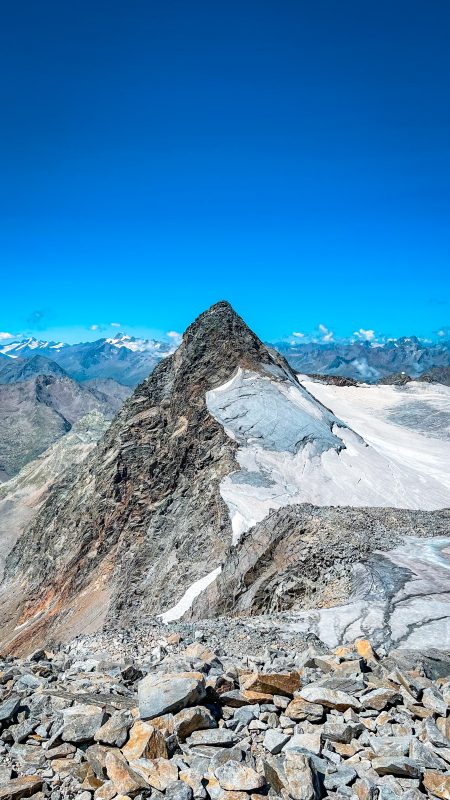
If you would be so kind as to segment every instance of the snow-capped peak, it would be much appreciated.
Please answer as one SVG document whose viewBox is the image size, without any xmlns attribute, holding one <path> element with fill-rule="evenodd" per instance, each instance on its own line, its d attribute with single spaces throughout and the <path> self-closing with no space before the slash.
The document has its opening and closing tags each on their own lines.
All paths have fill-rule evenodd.
<svg viewBox="0 0 450 800">
<path fill-rule="evenodd" d="M 167 348 L 162 348 L 163 344 L 160 340 L 137 338 L 129 335 L 123 332 L 119 332 L 116 336 L 108 338 L 105 341 L 115 347 L 120 348 L 125 348 L 134 351 L 144 352 L 146 351 L 155 352 L 156 354 L 163 349 L 165 355 L 167 351 Z"/>
<path fill-rule="evenodd" d="M 13 357 L 27 354 L 32 351 L 35 352 L 53 350 L 59 350 L 67 346 L 64 342 L 59 342 L 39 340 L 34 337 L 28 337 L 28 338 L 11 342 L 0 347 L 0 353 Z"/>
</svg>

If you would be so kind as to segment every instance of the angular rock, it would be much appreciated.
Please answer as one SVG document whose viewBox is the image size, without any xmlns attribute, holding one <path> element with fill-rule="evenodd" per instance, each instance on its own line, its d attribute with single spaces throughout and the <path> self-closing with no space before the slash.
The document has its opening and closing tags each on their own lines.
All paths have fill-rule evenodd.
<svg viewBox="0 0 450 800">
<path fill-rule="evenodd" d="M 129 763 L 140 758 L 147 758 L 151 759 L 158 758 L 167 758 L 168 755 L 166 742 L 163 733 L 155 728 L 151 724 L 138 719 L 131 729 L 129 739 L 126 745 L 122 748 L 122 752 Z"/>
<path fill-rule="evenodd" d="M 345 764 L 337 767 L 336 771 L 331 774 L 326 776 L 324 781 L 324 785 L 327 790 L 340 791 L 343 787 L 347 786 L 356 778 L 357 774 L 355 770 L 349 765 Z"/>
<path fill-rule="evenodd" d="M 188 739 L 187 744 L 191 747 L 204 745 L 209 746 L 213 746 L 230 747 L 239 741 L 239 737 L 231 730 L 224 728 L 216 728 L 218 729 L 213 729 L 194 731 Z"/>
<path fill-rule="evenodd" d="M 265 783 L 265 778 L 247 765 L 241 762 L 231 760 L 215 770 L 215 775 L 222 789 L 229 791 L 250 791 L 262 788 Z"/>
<path fill-rule="evenodd" d="M 0 800 L 19 800 L 24 797 L 29 797 L 41 790 L 43 782 L 41 777 L 37 776 L 23 776 L 9 781 L 6 785 L 0 787 Z"/>
<path fill-rule="evenodd" d="M 118 751 L 110 751 L 106 756 L 105 765 L 108 778 L 110 779 L 115 789 L 117 794 L 137 793 L 140 789 L 148 787 L 146 780 L 128 764 L 123 755 Z"/>
<path fill-rule="evenodd" d="M 93 739 L 96 732 L 103 724 L 105 717 L 103 709 L 100 706 L 79 704 L 63 710 L 63 729 L 61 735 L 61 739 L 66 742 L 82 743 Z"/>
<path fill-rule="evenodd" d="M 201 673 L 193 673 L 151 674 L 147 675 L 139 684 L 138 691 L 139 712 L 142 719 L 151 719 L 170 712 L 176 712 L 188 706 L 196 704 L 203 699 L 206 693 L 204 677 Z"/>
<path fill-rule="evenodd" d="M 423 783 L 426 789 L 433 795 L 444 800 L 450 800 L 450 775 L 445 775 L 441 773 L 425 770 L 423 777 Z"/>
<path fill-rule="evenodd" d="M 349 708 L 359 709 L 361 704 L 358 699 L 343 691 L 336 689 L 331 689 L 315 684 L 309 684 L 302 689 L 299 694 L 302 698 L 310 703 L 317 704 L 331 708 L 334 708 L 340 711 L 344 711 Z"/>
<path fill-rule="evenodd" d="M 175 781 L 174 783 L 170 784 L 166 790 L 165 797 L 169 800 L 192 800 L 193 794 L 192 788 L 186 783 L 182 781 Z"/>
<path fill-rule="evenodd" d="M 388 775 L 393 775 L 406 778 L 419 778 L 421 774 L 421 768 L 417 761 L 406 757 L 385 756 L 387 757 L 378 757 L 372 760 L 372 766 L 379 776 Z"/>
<path fill-rule="evenodd" d="M 316 733 L 302 733 L 293 735 L 283 749 L 284 754 L 292 750 L 301 750 L 318 755 L 321 750 L 321 734 L 320 731 Z"/>
<path fill-rule="evenodd" d="M 264 736 L 263 743 L 264 748 L 274 755 L 280 753 L 283 747 L 289 740 L 290 736 L 284 734 L 280 731 L 275 729 L 270 729 L 266 731 Z"/>
<path fill-rule="evenodd" d="M 194 731 L 213 728 L 217 728 L 217 722 L 209 711 L 204 706 L 195 706 L 190 708 L 184 709 L 176 714 L 173 720 L 174 726 L 174 730 L 180 742 L 184 742 Z"/>
<path fill-rule="evenodd" d="M 161 758 L 155 759 L 139 759 L 132 763 L 133 770 L 139 774 L 149 786 L 159 791 L 164 792 L 170 784 L 174 783 L 178 778 L 178 767 L 173 761 Z"/>
<path fill-rule="evenodd" d="M 438 714 L 445 717 L 447 713 L 447 704 L 442 695 L 434 685 L 425 689 L 423 693 L 421 702 L 424 707 L 430 709 L 434 713 Z"/>
<path fill-rule="evenodd" d="M 21 702 L 21 698 L 17 695 L 13 695 L 0 703 L 0 722 L 6 722 L 12 720 L 17 712 L 20 706 Z"/>
<path fill-rule="evenodd" d="M 411 741 L 411 736 L 398 737 L 390 736 L 369 736 L 369 745 L 375 756 L 379 757 L 400 756 L 406 756 L 409 752 Z"/>
<path fill-rule="evenodd" d="M 128 731 L 133 723 L 133 718 L 129 710 L 125 709 L 114 712 L 108 721 L 100 727 L 96 732 L 94 736 L 95 741 L 101 742 L 105 744 L 113 745 L 118 747 L 122 747 L 126 740 L 128 735 Z"/>
<path fill-rule="evenodd" d="M 255 672 L 241 674 L 239 679 L 241 691 L 253 691 L 265 693 L 272 695 L 276 694 L 281 695 L 290 696 L 300 688 L 300 676 L 298 672 L 282 673 L 270 673 Z"/>
<path fill-rule="evenodd" d="M 296 721 L 307 720 L 311 722 L 319 721 L 322 719 L 324 712 L 323 706 L 317 703 L 309 702 L 301 697 L 296 695 L 287 706 L 284 713 L 288 717 Z"/>
<path fill-rule="evenodd" d="M 395 689 L 383 688 L 374 689 L 374 690 L 364 695 L 361 699 L 361 706 L 368 709 L 372 709 L 380 711 L 391 705 L 401 701 L 401 695 Z"/>
<path fill-rule="evenodd" d="M 116 752 L 115 749 L 98 744 L 94 744 L 86 749 L 85 754 L 87 760 L 97 778 L 103 780 L 107 780 L 106 761 L 106 757 L 109 752 Z"/>
<path fill-rule="evenodd" d="M 449 769 L 449 767 L 445 760 L 442 758 L 428 746 L 412 737 L 409 750 L 409 757 L 417 761 L 424 768 L 444 771 Z"/>
</svg>

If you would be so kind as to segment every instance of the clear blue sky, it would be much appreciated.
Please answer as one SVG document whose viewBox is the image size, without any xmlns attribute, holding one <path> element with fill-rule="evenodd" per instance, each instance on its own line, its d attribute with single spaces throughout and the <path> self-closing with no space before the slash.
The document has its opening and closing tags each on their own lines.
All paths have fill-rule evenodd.
<svg viewBox="0 0 450 800">
<path fill-rule="evenodd" d="M 0 132 L 0 240 L 1 286 L 0 331 L 56 332 L 77 338 L 90 338 L 89 326 L 116 321 L 131 329 L 182 330 L 195 315 L 217 299 L 228 298 L 262 337 L 271 339 L 324 324 L 341 336 L 363 326 L 392 335 L 415 333 L 426 335 L 450 322 L 450 4 L 448 0 L 221 0 L 26 1 L 3 6 L 0 34 L 1 117 Z"/>
</svg>

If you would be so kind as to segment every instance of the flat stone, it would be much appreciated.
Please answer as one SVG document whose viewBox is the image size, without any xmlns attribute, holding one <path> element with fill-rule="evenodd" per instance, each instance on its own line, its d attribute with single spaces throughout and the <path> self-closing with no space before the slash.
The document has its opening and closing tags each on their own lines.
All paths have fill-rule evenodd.
<svg viewBox="0 0 450 800">
<path fill-rule="evenodd" d="M 423 783 L 426 789 L 436 797 L 440 798 L 443 800 L 450 800 L 450 775 L 444 775 L 440 773 L 426 770 L 423 776 Z"/>
<path fill-rule="evenodd" d="M 290 736 L 284 734 L 278 730 L 274 729 L 270 729 L 266 731 L 264 736 L 263 743 L 264 748 L 274 755 L 280 753 L 283 747 L 289 740 Z"/>
<path fill-rule="evenodd" d="M 65 757 L 76 752 L 76 747 L 69 743 L 65 743 L 61 745 L 45 751 L 44 750 L 45 756 L 49 761 L 55 758 L 60 758 Z"/>
<path fill-rule="evenodd" d="M 163 759 L 165 758 L 147 759 L 142 758 L 135 761 L 132 765 L 134 771 L 141 775 L 147 784 L 158 791 L 164 792 L 168 786 L 178 780 L 178 767 L 173 760 Z"/>
<path fill-rule="evenodd" d="M 401 701 L 401 694 L 394 689 L 386 688 L 377 688 L 365 695 L 361 699 L 361 703 L 362 707 L 381 711 L 387 707 Z"/>
<path fill-rule="evenodd" d="M 184 709 L 177 713 L 173 718 L 174 730 L 180 742 L 184 742 L 194 731 L 208 729 L 217 728 L 217 722 L 209 711 L 204 706 L 195 706 L 190 708 Z"/>
<path fill-rule="evenodd" d="M 398 737 L 390 736 L 369 736 L 369 745 L 375 756 L 379 757 L 400 756 L 405 756 L 409 754 L 409 750 L 412 739 L 411 736 Z"/>
<path fill-rule="evenodd" d="M 387 757 L 378 757 L 372 760 L 372 766 L 379 776 L 388 775 L 394 775 L 399 777 L 412 778 L 416 778 L 420 777 L 421 773 L 420 765 L 415 760 L 405 757 L 385 756 Z"/>
<path fill-rule="evenodd" d="M 158 730 L 149 723 L 142 720 L 137 720 L 131 729 L 129 739 L 127 743 L 121 750 L 128 762 L 134 761 L 140 758 L 147 758 L 151 759 L 158 758 L 167 758 L 168 754 L 165 738 L 162 732 Z"/>
<path fill-rule="evenodd" d="M 343 787 L 348 786 L 357 776 L 357 772 L 349 765 L 345 764 L 337 767 L 336 771 L 325 777 L 324 785 L 327 790 L 339 791 Z"/>
<path fill-rule="evenodd" d="M 29 797 L 42 789 L 43 781 L 41 777 L 37 776 L 23 776 L 9 781 L 8 783 L 0 787 L 0 800 L 18 800 L 24 797 Z"/>
<path fill-rule="evenodd" d="M 300 676 L 298 672 L 277 673 L 273 672 L 269 673 L 255 672 L 241 674 L 239 680 L 241 690 L 267 693 L 273 696 L 273 694 L 291 696 L 294 692 L 300 688 Z"/>
<path fill-rule="evenodd" d="M 322 705 L 313 702 L 309 702 L 302 697 L 298 696 L 295 696 L 288 705 L 284 712 L 286 716 L 295 721 L 307 720 L 311 722 L 320 721 L 324 714 L 324 709 Z"/>
<path fill-rule="evenodd" d="M 240 738 L 232 731 L 225 728 L 218 728 L 206 730 L 194 731 L 188 739 L 187 743 L 189 747 L 200 746 L 200 745 L 229 747 L 238 742 Z"/>
<path fill-rule="evenodd" d="M 310 753 L 319 754 L 321 750 L 321 736 L 320 731 L 316 733 L 302 733 L 293 735 L 283 749 L 284 754 L 289 751 L 298 749 L 307 751 Z"/>
<path fill-rule="evenodd" d="M 79 704 L 63 710 L 63 729 L 61 735 L 61 739 L 66 742 L 82 743 L 93 739 L 96 732 L 103 724 L 105 717 L 103 709 L 100 706 Z"/>
<path fill-rule="evenodd" d="M 262 787 L 265 783 L 264 777 L 256 772 L 255 770 L 244 763 L 236 761 L 229 761 L 215 770 L 215 775 L 222 789 L 229 791 L 251 791 Z"/>
<path fill-rule="evenodd" d="M 71 758 L 64 758 L 62 759 L 54 759 L 52 762 L 52 768 L 57 775 L 62 779 L 70 777 L 76 780 L 81 784 L 92 770 L 89 764 L 85 762 L 81 763 Z"/>
<path fill-rule="evenodd" d="M 347 708 L 360 709 L 360 703 L 358 699 L 341 690 L 323 687 L 317 684 L 309 684 L 302 689 L 299 694 L 306 701 L 342 711 L 345 711 Z"/>
<path fill-rule="evenodd" d="M 141 719 L 149 719 L 160 716 L 169 712 L 176 712 L 188 706 L 196 704 L 204 698 L 206 691 L 204 677 L 201 673 L 193 672 L 189 673 L 149 674 L 138 684 L 138 693 L 139 711 Z"/>
<path fill-rule="evenodd" d="M 133 718 L 130 711 L 126 709 L 114 712 L 108 721 L 100 727 L 96 732 L 94 736 L 94 740 L 106 744 L 114 745 L 120 748 L 126 742 L 129 730 L 133 722 Z"/>
<path fill-rule="evenodd" d="M 252 700 L 247 697 L 245 693 L 235 689 L 220 693 L 220 700 L 222 705 L 227 706 L 238 708 L 251 704 Z"/>
</svg>

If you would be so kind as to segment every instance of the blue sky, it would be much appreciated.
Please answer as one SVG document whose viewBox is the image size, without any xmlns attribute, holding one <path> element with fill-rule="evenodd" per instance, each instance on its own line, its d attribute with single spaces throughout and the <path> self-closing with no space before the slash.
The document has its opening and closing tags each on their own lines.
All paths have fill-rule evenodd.
<svg viewBox="0 0 450 800">
<path fill-rule="evenodd" d="M 320 323 L 340 337 L 362 328 L 395 336 L 414 333 L 427 337 L 450 322 L 450 49 L 450 5 L 448 0 L 313 0 L 152 2 L 81 0 L 27 2 L 4 7 L 0 35 L 0 81 L 2 120 L 0 127 L 0 259 L 1 269 L 0 332 L 31 332 L 70 340 L 96 338 L 90 327 L 116 321 L 132 332 L 183 330 L 196 315 L 217 299 L 228 298 L 256 331 L 266 340 L 316 329 Z"/>
</svg>

